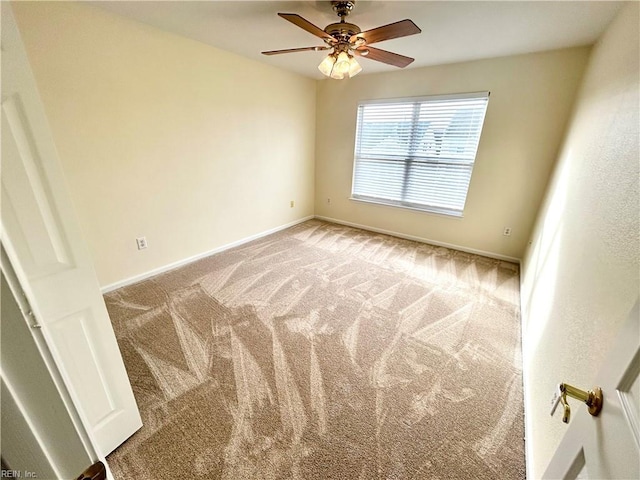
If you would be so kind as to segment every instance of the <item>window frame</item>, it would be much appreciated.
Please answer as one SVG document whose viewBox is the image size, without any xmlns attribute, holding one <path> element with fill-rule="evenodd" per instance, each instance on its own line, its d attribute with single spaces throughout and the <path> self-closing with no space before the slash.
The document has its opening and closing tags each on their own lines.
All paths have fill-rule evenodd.
<svg viewBox="0 0 640 480">
<path fill-rule="evenodd" d="M 464 93 L 381 99 L 359 101 L 357 105 L 356 130 L 354 145 L 354 151 L 350 200 L 379 205 L 405 209 L 424 213 L 442 215 L 449 217 L 462 218 L 467 201 L 475 164 L 484 127 L 490 96 L 490 91 L 477 91 Z M 452 100 L 479 99 L 486 99 L 486 102 L 478 134 L 478 139 L 472 160 L 466 160 L 452 163 L 460 166 L 460 172 L 465 167 L 469 167 L 469 180 L 466 186 L 464 201 L 460 210 L 456 208 L 450 208 L 411 202 L 404 200 L 397 200 L 373 197 L 354 193 L 356 185 L 356 177 L 361 126 L 361 107 L 368 105 L 397 104 L 416 104 Z M 416 161 L 416 157 L 410 155 L 400 160 L 395 160 L 403 164 L 405 171 L 409 171 L 412 162 Z M 453 162 L 431 160 L 424 158 L 417 160 L 428 164 L 439 165 L 447 165 Z M 406 192 L 408 188 L 406 173 L 402 183 L 403 197 L 407 198 Z M 411 128 L 412 132 L 417 128 L 415 117 L 411 120 Z M 383 161 L 393 161 L 390 155 Z M 412 142 L 409 150 L 416 148 Z"/>
</svg>

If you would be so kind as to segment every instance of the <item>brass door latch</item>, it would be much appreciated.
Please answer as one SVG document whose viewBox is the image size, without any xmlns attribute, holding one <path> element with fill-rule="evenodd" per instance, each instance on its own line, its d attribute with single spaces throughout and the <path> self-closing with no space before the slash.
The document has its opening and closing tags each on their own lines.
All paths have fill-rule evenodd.
<svg viewBox="0 0 640 480">
<path fill-rule="evenodd" d="M 553 416 L 559 404 L 562 403 L 563 407 L 563 414 L 562 421 L 569 424 L 570 414 L 570 407 L 566 397 L 569 396 L 579 400 L 587 405 L 589 413 L 593 416 L 597 416 L 601 411 L 603 403 L 603 395 L 601 387 L 594 387 L 593 390 L 585 391 L 572 386 L 566 383 L 562 383 L 558 385 L 558 389 L 554 396 L 552 403 L 551 415 Z"/>
</svg>

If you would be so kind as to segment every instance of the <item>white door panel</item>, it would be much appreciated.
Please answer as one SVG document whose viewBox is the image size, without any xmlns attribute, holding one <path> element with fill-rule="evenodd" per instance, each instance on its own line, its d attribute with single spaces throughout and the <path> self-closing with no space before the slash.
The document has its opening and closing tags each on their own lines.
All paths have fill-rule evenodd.
<svg viewBox="0 0 640 480">
<path fill-rule="evenodd" d="M 141 426 L 141 420 L 89 254 L 81 236 L 40 99 L 8 2 L 2 2 L 2 205 L 2 242 L 39 325 L 38 334 L 43 335 L 91 438 L 102 455 L 107 455 Z"/>
<path fill-rule="evenodd" d="M 19 96 L 15 95 L 2 101 L 2 157 L 8 159 L 21 159 L 21 162 L 7 161 L 2 162 L 2 213 L 5 222 L 16 236 L 15 248 L 23 260 L 25 274 L 33 278 L 65 269 L 72 268 L 69 249 L 62 234 L 61 227 L 50 206 L 53 201 L 43 182 L 43 175 L 38 166 L 40 162 L 26 126 L 26 120 Z"/>
<path fill-rule="evenodd" d="M 544 475 L 545 479 L 640 479 L 640 458 L 638 389 L 640 369 L 640 317 L 638 301 L 609 352 L 606 360 L 595 380 L 596 385 L 584 386 L 587 390 L 597 385 L 603 389 L 603 405 L 601 413 L 596 417 L 589 415 L 585 406 L 574 400 L 569 399 L 572 411 L 570 424 Z"/>
</svg>

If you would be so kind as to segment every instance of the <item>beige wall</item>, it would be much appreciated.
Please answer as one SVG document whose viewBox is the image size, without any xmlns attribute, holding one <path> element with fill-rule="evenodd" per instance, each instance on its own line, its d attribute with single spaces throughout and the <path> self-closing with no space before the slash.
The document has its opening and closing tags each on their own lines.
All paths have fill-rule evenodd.
<svg viewBox="0 0 640 480">
<path fill-rule="evenodd" d="M 315 118 L 315 82 L 107 12 L 96 7 L 72 2 L 20 2 L 13 5 L 68 182 L 68 186 L 95 263 L 101 286 L 120 281 L 313 214 Z M 148 250 L 137 251 L 135 237 L 147 236 Z"/>
<path fill-rule="evenodd" d="M 360 76 L 341 82 L 328 80 L 320 81 L 317 88 L 316 214 L 344 221 L 509 257 L 522 258 L 538 208 L 568 120 L 578 84 L 583 73 L 589 51 L 588 47 L 541 53 Z M 465 209 L 462 219 L 364 203 L 350 200 L 356 120 L 356 104 L 361 100 L 481 91 L 492 92 Z M 502 233 L 505 226 L 512 227 L 512 237 L 505 237 Z"/>
<path fill-rule="evenodd" d="M 590 389 L 604 357 L 640 292 L 639 265 L 640 240 L 639 235 L 639 133 L 640 48 L 638 3 L 631 2 L 620 13 L 594 48 L 565 141 L 523 265 L 522 292 L 524 357 L 528 447 L 532 478 L 540 478 L 567 427 L 557 417 L 551 418 L 548 412 L 550 399 L 557 383 L 564 381 Z"/>
</svg>

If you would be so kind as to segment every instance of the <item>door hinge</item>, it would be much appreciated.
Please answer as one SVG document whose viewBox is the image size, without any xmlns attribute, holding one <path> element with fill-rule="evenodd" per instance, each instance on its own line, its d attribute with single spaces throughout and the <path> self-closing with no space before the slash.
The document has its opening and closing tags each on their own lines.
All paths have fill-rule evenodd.
<svg viewBox="0 0 640 480">
<path fill-rule="evenodd" d="M 18 302 L 21 311 L 27 320 L 28 325 L 32 328 L 38 329 L 42 328 L 37 319 L 26 294 L 24 291 L 21 291 L 22 301 Z"/>
</svg>

